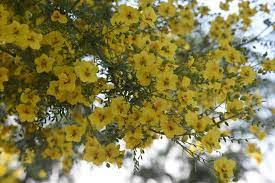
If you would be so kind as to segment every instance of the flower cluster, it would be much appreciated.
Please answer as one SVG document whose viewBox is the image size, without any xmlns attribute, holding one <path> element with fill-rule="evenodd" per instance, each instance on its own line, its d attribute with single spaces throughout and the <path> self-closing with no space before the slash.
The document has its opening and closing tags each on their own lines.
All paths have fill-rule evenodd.
<svg viewBox="0 0 275 183">
<path fill-rule="evenodd" d="M 208 15 L 208 10 L 193 1 L 183 6 L 172 0 L 158 3 L 153 0 L 140 0 L 138 7 L 112 4 L 110 1 L 82 0 L 76 2 L 70 1 L 65 5 L 63 1 L 33 1 L 26 4 L 20 1 L 0 4 L 0 102 L 2 113 L 0 128 L 12 128 L 4 141 L 13 141 L 9 145 L 0 143 L 0 150 L 13 152 L 21 157 L 20 161 L 28 171 L 33 163 L 38 163 L 37 157 L 41 156 L 42 160 L 58 161 L 62 163 L 64 171 L 68 172 L 76 159 L 83 159 L 96 165 L 104 163 L 117 164 L 120 168 L 126 150 L 136 151 L 150 146 L 154 140 L 164 136 L 189 150 L 191 144 L 199 143 L 201 147 L 200 153 L 210 153 L 221 148 L 221 139 L 233 139 L 232 135 L 222 130 L 237 120 L 243 120 L 248 126 L 262 103 L 261 97 L 250 89 L 259 84 L 258 79 L 261 73 L 274 71 L 274 59 L 262 58 L 260 68 L 253 68 L 248 60 L 247 52 L 243 51 L 234 33 L 236 24 L 243 24 L 243 32 L 250 26 L 251 18 L 257 12 L 247 1 L 239 4 L 240 10 L 239 15 L 231 14 L 227 17 L 217 16 L 209 22 L 210 30 L 202 33 L 203 40 L 196 46 L 192 40 L 202 17 Z M 221 182 L 231 181 L 236 162 L 222 158 L 214 162 L 214 169 Z M 43 161 L 39 161 L 41 170 L 33 177 L 42 179 L 48 176 L 49 171 L 44 170 Z M 252 125 L 251 132 L 260 139 L 264 139 L 265 133 Z M 223 10 L 228 10 L 229 0 L 220 5 Z M 8 120 L 8 116 L 17 116 L 13 124 Z M 20 134 L 20 138 L 11 138 L 12 134 Z M 125 147 L 121 146 L 120 142 L 125 142 Z"/>
</svg>

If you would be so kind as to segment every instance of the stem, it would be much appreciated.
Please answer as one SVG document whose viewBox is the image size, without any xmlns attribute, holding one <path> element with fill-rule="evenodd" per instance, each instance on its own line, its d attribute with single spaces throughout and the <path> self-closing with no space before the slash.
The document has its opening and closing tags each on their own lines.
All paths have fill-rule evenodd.
<svg viewBox="0 0 275 183">
<path fill-rule="evenodd" d="M 238 48 L 239 48 L 247 44 L 255 41 L 267 30 L 270 26 L 268 26 L 264 29 L 258 34 L 257 35 L 246 42 L 238 44 L 238 45 L 235 46 Z"/>
</svg>

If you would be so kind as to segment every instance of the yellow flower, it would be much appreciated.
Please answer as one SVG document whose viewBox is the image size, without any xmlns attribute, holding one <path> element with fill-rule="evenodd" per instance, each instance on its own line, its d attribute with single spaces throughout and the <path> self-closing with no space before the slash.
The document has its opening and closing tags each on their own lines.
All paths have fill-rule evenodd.
<svg viewBox="0 0 275 183">
<path fill-rule="evenodd" d="M 264 140 L 266 136 L 266 132 L 262 131 L 261 131 L 256 134 L 256 135 L 259 140 Z"/>
<path fill-rule="evenodd" d="M 111 109 L 112 108 L 107 107 L 101 108 L 98 107 L 90 114 L 88 118 L 89 118 L 91 125 L 95 127 L 98 130 L 102 129 L 104 127 L 108 124 L 112 122 L 113 118 L 113 113 Z"/>
<path fill-rule="evenodd" d="M 7 22 L 9 16 L 9 12 L 5 10 L 4 6 L 1 4 L 0 5 L 0 26 L 3 25 L 5 25 Z"/>
<path fill-rule="evenodd" d="M 23 162 L 27 164 L 31 164 L 33 161 L 35 157 L 35 153 L 33 149 L 29 149 L 29 147 L 25 152 L 24 156 L 23 157 Z"/>
<path fill-rule="evenodd" d="M 207 116 L 205 116 L 200 119 L 199 120 L 198 115 L 197 113 L 188 111 L 188 112 L 185 116 L 185 120 L 188 126 L 192 127 L 194 129 L 198 132 L 203 132 L 210 123 L 211 125 L 212 120 Z"/>
<path fill-rule="evenodd" d="M 56 21 L 57 21 L 64 24 L 67 23 L 68 20 L 66 16 L 62 14 L 57 10 L 56 10 L 52 13 L 51 17 L 51 20 L 55 22 Z"/>
<path fill-rule="evenodd" d="M 178 79 L 177 75 L 176 75 L 169 70 L 165 70 L 163 73 L 159 74 L 159 76 L 157 78 L 156 88 L 160 91 L 175 90 L 176 90 L 176 84 L 178 80 Z"/>
<path fill-rule="evenodd" d="M 54 61 L 54 59 L 49 57 L 45 54 L 43 53 L 40 57 L 36 58 L 34 62 L 35 62 L 36 66 L 36 69 L 38 73 L 46 72 L 50 72 L 52 69 Z"/>
<path fill-rule="evenodd" d="M 185 131 L 185 130 L 173 121 L 165 121 L 160 124 L 162 129 L 164 133 L 167 137 L 167 138 L 171 139 L 172 138 L 176 135 L 182 135 Z"/>
<path fill-rule="evenodd" d="M 189 78 L 185 76 L 184 76 L 181 82 L 181 87 L 186 88 L 189 86 L 191 81 L 190 78 Z"/>
<path fill-rule="evenodd" d="M 186 115 L 185 113 L 185 120 L 188 126 L 193 126 L 193 124 L 198 122 L 198 114 L 195 112 L 188 111 Z"/>
<path fill-rule="evenodd" d="M 243 63 L 244 59 L 240 52 L 234 48 L 230 47 L 229 46 L 226 50 L 225 55 L 226 53 L 225 58 L 228 63 Z"/>
<path fill-rule="evenodd" d="M 124 137 L 125 138 L 123 138 L 126 143 L 126 148 L 129 149 L 133 149 L 137 147 L 141 146 L 143 136 L 141 128 L 137 128 L 137 129 L 127 131 L 127 132 Z"/>
<path fill-rule="evenodd" d="M 142 20 L 141 27 L 143 28 L 147 26 L 148 24 L 151 28 L 152 27 L 156 26 L 154 24 L 157 18 L 157 15 L 155 13 L 153 8 L 151 7 L 147 7 L 143 9 L 141 18 Z"/>
<path fill-rule="evenodd" d="M 41 47 L 40 43 L 42 40 L 42 34 L 37 33 L 32 31 L 28 31 L 30 32 L 28 33 L 26 38 L 27 44 L 30 48 L 37 50 L 40 49 L 40 45 Z"/>
<path fill-rule="evenodd" d="M 135 66 L 135 69 L 138 70 L 146 71 L 149 70 L 151 71 L 154 64 L 154 60 L 155 58 L 153 54 L 151 53 L 146 52 L 148 51 L 143 51 L 138 54 L 135 54 L 133 57 L 133 62 Z"/>
<path fill-rule="evenodd" d="M 81 62 L 77 62 L 74 68 L 74 70 L 76 74 L 80 79 L 83 82 L 87 82 L 91 83 L 97 81 L 97 77 L 96 75 L 98 71 L 98 70 L 97 66 L 90 62 L 87 62 L 83 61 Z"/>
<path fill-rule="evenodd" d="M 53 160 L 60 160 L 60 159 L 62 155 L 59 149 L 47 147 L 46 150 L 45 148 L 42 154 L 43 157 L 47 157 Z"/>
<path fill-rule="evenodd" d="M 126 102 L 123 97 L 116 97 L 118 98 L 113 98 L 111 103 L 110 108 L 112 109 L 112 113 L 117 116 L 127 117 L 130 107 L 129 103 Z"/>
<path fill-rule="evenodd" d="M 38 176 L 41 178 L 45 178 L 47 176 L 47 172 L 43 169 L 40 169 L 38 173 Z"/>
<path fill-rule="evenodd" d="M 87 150 L 87 149 L 99 146 L 100 144 L 97 140 L 96 138 L 89 136 L 88 135 L 87 140 L 85 144 L 85 150 Z"/>
<path fill-rule="evenodd" d="M 122 5 L 119 7 L 118 14 L 119 12 L 118 17 L 118 19 L 121 19 L 121 21 L 128 25 L 130 25 L 138 22 L 139 20 L 140 14 L 138 10 L 132 7 L 124 5 Z"/>
<path fill-rule="evenodd" d="M 223 76 L 222 69 L 219 64 L 219 63 L 212 61 L 211 61 L 206 64 L 206 68 L 203 74 L 204 78 L 205 78 L 211 81 L 212 80 L 221 80 Z"/>
<path fill-rule="evenodd" d="M 260 128 L 256 125 L 252 125 L 252 127 L 251 125 L 249 129 L 250 131 L 250 132 L 254 134 L 259 140 L 263 140 L 266 136 L 266 133 L 264 131 L 260 130 Z"/>
<path fill-rule="evenodd" d="M 206 149 L 208 153 L 210 153 L 214 150 L 216 149 L 220 149 L 220 145 L 219 140 L 221 133 L 217 128 L 212 128 L 214 129 L 209 130 L 207 134 L 206 135 L 202 137 L 201 142 L 201 143 L 205 149 Z"/>
<path fill-rule="evenodd" d="M 115 163 L 116 160 L 119 155 L 120 155 L 119 146 L 115 146 L 117 145 L 110 143 L 112 144 L 109 144 L 104 148 L 106 156 L 108 162 L 113 163 Z"/>
<path fill-rule="evenodd" d="M 250 66 L 243 66 L 241 69 L 240 75 L 242 80 L 244 84 L 252 84 L 256 77 L 256 73 L 254 72 Z"/>
<path fill-rule="evenodd" d="M 199 12 L 203 15 L 205 16 L 206 14 L 207 16 L 210 10 L 209 7 L 205 6 L 201 6 L 199 7 L 198 8 Z"/>
<path fill-rule="evenodd" d="M 56 66 L 54 69 L 55 76 L 56 74 L 58 78 L 59 90 L 62 91 L 67 91 L 72 92 L 75 88 L 76 75 L 75 75 L 73 67 L 67 66 Z"/>
<path fill-rule="evenodd" d="M 71 170 L 73 165 L 73 161 L 71 157 L 65 157 L 62 161 L 62 168 L 65 173 L 67 173 Z"/>
<path fill-rule="evenodd" d="M 62 35 L 59 31 L 53 31 L 49 33 L 44 36 L 43 39 L 44 44 L 47 44 L 54 48 L 59 49 L 57 50 L 61 49 L 65 42 L 65 40 Z"/>
<path fill-rule="evenodd" d="M 46 139 L 48 143 L 49 147 L 52 147 L 50 148 L 62 145 L 65 143 L 65 134 L 63 133 L 63 129 L 55 129 L 53 130 L 48 135 L 47 133 L 47 137 Z"/>
<path fill-rule="evenodd" d="M 0 67 L 0 91 L 3 91 L 4 90 L 4 86 L 3 83 L 7 81 L 8 81 L 8 74 L 9 70 L 4 67 Z"/>
<path fill-rule="evenodd" d="M 116 13 L 112 16 L 111 20 L 110 20 L 112 25 L 115 26 L 115 33 L 123 33 L 128 31 L 129 30 L 129 26 L 126 25 L 123 18 L 122 20 L 119 13 Z"/>
<path fill-rule="evenodd" d="M 47 90 L 47 95 L 49 95 L 53 96 L 58 100 L 62 102 L 64 102 L 66 98 L 66 96 L 64 92 L 60 91 L 59 86 L 59 82 L 57 81 L 51 81 Z"/>
<path fill-rule="evenodd" d="M 216 160 L 215 159 L 214 165 L 214 169 L 216 174 L 221 182 L 226 183 L 230 182 L 230 180 L 234 175 L 234 170 L 236 166 L 236 162 L 232 160 L 223 157 Z"/>
<path fill-rule="evenodd" d="M 75 142 L 79 142 L 80 141 L 82 136 L 84 133 L 84 128 L 80 126 L 74 125 L 69 125 L 71 126 L 67 126 L 65 127 L 66 137 L 66 141 L 72 142 L 71 141 Z"/>
<path fill-rule="evenodd" d="M 246 153 L 257 161 L 257 163 L 260 163 L 262 160 L 262 153 L 260 149 L 256 146 L 257 145 L 253 143 L 249 143 L 246 149 Z"/>
<path fill-rule="evenodd" d="M 35 111 L 36 111 L 35 107 L 30 105 L 24 104 L 20 104 L 18 105 L 17 105 L 16 109 L 18 113 L 19 117 L 20 120 L 24 122 L 25 121 L 29 122 L 33 122 L 35 120 L 36 116 Z"/>
<path fill-rule="evenodd" d="M 267 71 L 275 71 L 275 59 L 271 60 L 265 60 L 262 64 L 263 69 Z"/>
<path fill-rule="evenodd" d="M 158 12 L 161 16 L 166 17 L 171 17 L 175 16 L 176 12 L 176 9 L 172 3 L 167 3 L 164 2 L 160 3 L 160 4 L 158 8 Z"/>
<path fill-rule="evenodd" d="M 20 98 L 20 102 L 25 104 L 29 104 L 33 106 L 34 106 L 40 101 L 40 97 L 37 94 L 37 90 L 31 90 L 30 88 L 26 88 L 22 94 L 21 94 Z"/>
<path fill-rule="evenodd" d="M 4 33 L 4 38 L 5 42 L 10 43 L 12 43 L 16 41 L 23 40 L 22 38 L 26 37 L 26 35 L 27 35 L 29 31 L 28 26 L 24 25 L 22 25 L 18 22 L 17 21 L 13 21 L 12 23 L 6 26 L 6 31 Z"/>
<path fill-rule="evenodd" d="M 249 130 L 251 131 L 249 132 L 256 133 L 259 131 L 259 127 L 256 125 L 251 125 Z"/>
<path fill-rule="evenodd" d="M 191 90 L 188 90 L 184 91 L 180 91 L 177 95 L 178 100 L 180 103 L 180 108 L 184 108 L 188 105 L 196 106 L 194 105 L 196 105 L 195 97 L 196 99 L 196 92 L 195 92 Z"/>
<path fill-rule="evenodd" d="M 72 156 L 73 151 L 73 147 L 72 142 L 65 142 L 65 143 L 61 145 L 62 153 L 64 157 L 68 157 Z"/>
<path fill-rule="evenodd" d="M 219 6 L 222 10 L 227 11 L 229 10 L 229 5 L 226 1 L 226 3 L 221 2 Z"/>
<path fill-rule="evenodd" d="M 147 7 L 152 6 L 154 4 L 155 0 L 139 0 L 139 3 L 140 7 L 144 8 Z"/>
<path fill-rule="evenodd" d="M 140 123 L 148 125 L 152 125 L 156 124 L 157 120 L 158 120 L 156 111 L 153 109 L 151 104 L 149 105 L 147 105 L 142 108 Z"/>
<path fill-rule="evenodd" d="M 96 165 L 101 165 L 106 159 L 104 149 L 101 147 L 92 147 L 88 149 L 85 149 L 85 153 L 84 154 L 83 159 L 89 162 L 91 162 Z"/>
<path fill-rule="evenodd" d="M 153 104 L 153 107 L 156 112 L 163 112 L 170 109 L 172 105 L 170 102 L 164 99 L 160 98 L 154 98 L 153 102 L 152 100 Z"/>
<path fill-rule="evenodd" d="M 136 73 L 137 78 L 139 81 L 139 82 L 142 86 L 146 86 L 150 85 L 151 81 L 151 73 L 149 71 L 143 70 L 138 70 Z"/>
<path fill-rule="evenodd" d="M 242 101 L 237 99 L 235 99 L 232 101 L 227 102 L 226 108 L 228 113 L 231 113 L 236 114 L 242 111 L 243 107 L 243 105 L 244 105 Z"/>
<path fill-rule="evenodd" d="M 161 50 L 160 48 L 159 54 L 164 57 L 170 60 L 174 60 L 174 56 L 177 49 L 177 48 L 176 44 L 172 43 L 168 40 L 164 40 L 162 43 Z"/>
<path fill-rule="evenodd" d="M 4 165 L 0 164 L 0 177 L 4 176 L 8 170 L 6 165 Z"/>
<path fill-rule="evenodd" d="M 84 102 L 84 98 L 81 92 L 81 88 L 80 86 L 76 86 L 75 89 L 76 90 L 70 91 L 72 92 L 66 91 L 66 101 L 72 105 L 76 105 L 78 103 Z"/>
</svg>

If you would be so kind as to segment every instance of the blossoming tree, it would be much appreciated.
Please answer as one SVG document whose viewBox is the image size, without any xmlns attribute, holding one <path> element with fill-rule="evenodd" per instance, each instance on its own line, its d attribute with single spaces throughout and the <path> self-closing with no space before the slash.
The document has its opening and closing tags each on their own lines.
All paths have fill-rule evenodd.
<svg viewBox="0 0 275 183">
<path fill-rule="evenodd" d="M 198 4 L 195 0 L 170 0 L 166 2 L 151 0 L 139 0 L 136 7 L 107 0 L 13 0 L 1 0 L 0 5 L 0 73 L 0 150 L 4 160 L 0 162 L 0 176 L 2 181 L 11 182 L 20 181 L 18 170 L 10 165 L 10 161 L 17 160 L 28 176 L 38 180 L 46 179 L 53 169 L 46 164 L 60 162 L 65 173 L 69 172 L 74 162 L 80 159 L 85 160 L 95 165 L 122 166 L 125 152 L 130 150 L 134 155 L 134 161 L 138 163 L 137 153 L 143 154 L 145 148 L 149 147 L 155 139 L 166 137 L 181 147 L 183 151 L 189 154 L 194 158 L 211 167 L 220 182 L 229 182 L 234 177 L 235 161 L 227 157 L 222 157 L 213 162 L 206 162 L 202 157 L 220 149 L 222 141 L 238 141 L 228 129 L 231 124 L 238 120 L 250 126 L 250 132 L 260 139 L 264 139 L 266 134 L 262 128 L 252 121 L 255 111 L 261 108 L 262 99 L 252 88 L 258 85 L 260 76 L 275 69 L 274 59 L 262 55 L 256 58 L 257 68 L 252 64 L 244 46 L 255 40 L 242 40 L 239 35 L 244 34 L 251 24 L 251 17 L 258 12 L 270 13 L 266 5 L 251 7 L 250 1 L 239 1 L 239 13 L 232 13 L 227 16 L 214 15 L 206 22 L 210 27 L 205 33 L 199 50 L 191 39 L 202 26 L 202 17 L 210 16 L 209 8 Z M 219 5 L 222 10 L 227 11 L 232 0 L 227 0 Z M 258 150 L 255 144 L 250 150 L 253 154 Z"/>
</svg>

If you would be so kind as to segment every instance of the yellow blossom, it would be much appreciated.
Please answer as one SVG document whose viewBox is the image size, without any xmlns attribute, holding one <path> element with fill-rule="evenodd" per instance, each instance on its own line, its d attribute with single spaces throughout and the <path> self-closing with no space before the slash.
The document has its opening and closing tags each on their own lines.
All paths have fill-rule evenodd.
<svg viewBox="0 0 275 183">
<path fill-rule="evenodd" d="M 222 70 L 218 63 L 213 61 L 211 61 L 206 64 L 206 68 L 203 74 L 206 79 L 211 80 L 221 80 L 223 76 Z"/>
<path fill-rule="evenodd" d="M 138 129 L 130 130 L 125 134 L 124 138 L 123 138 L 126 143 L 126 148 L 129 149 L 133 149 L 141 145 L 143 136 L 142 132 L 140 128 L 136 128 Z"/>
<path fill-rule="evenodd" d="M 65 40 L 62 35 L 59 31 L 53 31 L 47 34 L 43 37 L 43 43 L 46 44 L 47 44 L 54 48 L 58 50 L 62 48 L 62 47 L 65 42 Z"/>
<path fill-rule="evenodd" d="M 111 163 L 115 163 L 116 162 L 116 158 L 120 155 L 119 146 L 115 146 L 117 145 L 110 143 L 112 144 L 109 144 L 104 148 L 107 159 L 107 161 Z"/>
<path fill-rule="evenodd" d="M 161 44 L 163 44 L 160 46 L 162 46 L 159 52 L 160 55 L 170 60 L 174 60 L 174 56 L 177 48 L 176 44 L 172 43 L 168 40 L 164 40 Z"/>
<path fill-rule="evenodd" d="M 137 23 L 139 20 L 140 14 L 138 10 L 130 6 L 122 5 L 119 7 L 118 14 L 118 18 L 127 25 L 132 25 L 130 24 Z"/>
<path fill-rule="evenodd" d="M 215 172 L 217 175 L 220 181 L 224 183 L 229 183 L 231 178 L 234 176 L 234 171 L 236 166 L 236 162 L 232 160 L 223 157 L 216 160 L 215 160 L 214 164 L 214 168 Z"/>
<path fill-rule="evenodd" d="M 83 82 L 89 82 L 91 83 L 96 81 L 97 80 L 97 76 L 96 75 L 98 71 L 98 70 L 97 66 L 90 62 L 87 62 L 83 61 L 81 62 L 77 62 L 74 68 L 76 74 L 80 79 Z"/>
<path fill-rule="evenodd" d="M 38 173 L 38 176 L 41 178 L 45 178 L 47 175 L 46 171 L 44 169 L 40 169 Z"/>
<path fill-rule="evenodd" d="M 158 12 L 161 16 L 166 17 L 171 17 L 175 16 L 176 12 L 176 9 L 172 3 L 167 3 L 164 2 L 160 3 L 160 4 L 158 8 Z"/>
<path fill-rule="evenodd" d="M 37 33 L 32 31 L 30 31 L 27 35 L 26 39 L 27 43 L 27 45 L 31 48 L 36 50 L 40 49 L 41 46 L 40 43 L 41 42 L 43 37 L 42 34 Z"/>
<path fill-rule="evenodd" d="M 34 106 L 29 105 L 25 104 L 19 104 L 16 108 L 17 111 L 19 116 L 19 119 L 24 122 L 25 121 L 29 122 L 33 122 L 35 120 L 36 116 L 35 110 L 36 110 Z"/>
<path fill-rule="evenodd" d="M 142 21 L 142 23 L 141 27 L 143 27 L 143 28 L 147 26 L 148 24 L 150 27 L 154 27 L 154 24 L 157 18 L 157 15 L 155 13 L 153 8 L 151 7 L 147 7 L 143 9 L 141 17 Z"/>
<path fill-rule="evenodd" d="M 207 134 L 206 135 L 202 137 L 201 142 L 201 143 L 205 149 L 206 149 L 208 153 L 211 153 L 213 150 L 220 149 L 221 146 L 220 145 L 219 140 L 221 133 L 217 128 L 212 128 L 214 129 L 209 130 Z"/>
<path fill-rule="evenodd" d="M 82 136 L 84 132 L 84 128 L 80 126 L 74 125 L 69 125 L 71 126 L 66 126 L 65 128 L 66 136 L 66 140 L 70 142 L 72 141 L 74 142 L 78 142 L 80 141 Z"/>
<path fill-rule="evenodd" d="M 11 24 L 7 25 L 6 30 L 4 35 L 5 41 L 5 42 L 10 43 L 12 43 L 16 41 L 22 40 L 23 37 L 26 37 L 27 33 L 28 35 L 29 30 L 27 26 L 25 24 L 24 26 L 19 23 L 20 22 L 15 21 L 14 20 Z"/>
<path fill-rule="evenodd" d="M 5 8 L 1 3 L 0 6 L 0 28 L 2 24 L 3 25 L 6 24 L 9 16 L 9 12 L 5 10 Z"/>
<path fill-rule="evenodd" d="M 263 69 L 267 71 L 275 71 L 275 59 L 271 60 L 265 60 L 262 64 Z"/>
<path fill-rule="evenodd" d="M 42 54 L 41 56 L 35 59 L 36 69 L 38 73 L 46 72 L 50 72 L 51 71 L 53 66 L 54 60 L 53 58 L 49 57 L 45 54 Z"/>
<path fill-rule="evenodd" d="M 177 135 L 184 135 L 182 134 L 186 131 L 184 129 L 174 122 L 172 121 L 165 121 L 161 123 L 161 128 L 166 136 L 168 137 L 166 138 L 170 138 L 170 139 Z"/>
<path fill-rule="evenodd" d="M 190 78 L 189 78 L 185 76 L 184 76 L 181 82 L 181 87 L 186 88 L 189 86 L 191 81 Z"/>
<path fill-rule="evenodd" d="M 29 104 L 34 106 L 40 101 L 40 97 L 37 94 L 37 90 L 31 90 L 30 88 L 26 88 L 22 94 L 21 94 L 20 98 L 20 102 L 21 102 L 25 104 Z"/>
<path fill-rule="evenodd" d="M 67 66 L 61 67 L 63 66 L 58 66 L 54 68 L 54 72 L 57 76 L 59 80 L 58 81 L 59 86 L 59 90 L 64 91 L 68 91 L 72 92 L 75 88 L 76 75 L 75 75 L 73 67 Z"/>
<path fill-rule="evenodd" d="M 85 150 L 84 156 L 83 159 L 96 165 L 99 165 L 103 163 L 105 159 L 105 155 L 104 150 L 102 147 L 92 147 L 90 148 Z"/>
<path fill-rule="evenodd" d="M 243 105 L 244 105 L 242 101 L 237 99 L 235 99 L 232 101 L 227 102 L 227 109 L 228 113 L 231 113 L 236 114 L 242 111 L 243 107 Z"/>
<path fill-rule="evenodd" d="M 0 164 L 0 177 L 4 176 L 8 170 L 6 165 L 4 165 Z"/>
<path fill-rule="evenodd" d="M 90 122 L 92 126 L 93 126 L 98 130 L 102 129 L 104 127 L 108 124 L 112 122 L 113 116 L 111 108 L 107 107 L 101 108 L 97 107 L 92 113 L 89 117 Z"/>
<path fill-rule="evenodd" d="M 246 152 L 249 156 L 250 156 L 255 159 L 258 164 L 262 161 L 262 153 L 260 149 L 259 149 L 255 143 L 250 143 L 247 145 Z"/>
<path fill-rule="evenodd" d="M 254 72 L 250 66 L 243 66 L 241 69 L 240 75 L 242 80 L 244 84 L 250 84 L 254 82 L 252 81 L 254 81 L 256 77 L 256 73 Z"/>
<path fill-rule="evenodd" d="M 68 20 L 66 16 L 62 14 L 57 10 L 56 10 L 52 13 L 51 18 L 51 19 L 53 22 L 57 21 L 64 24 L 67 23 Z"/>
<path fill-rule="evenodd" d="M 166 70 L 158 76 L 158 79 L 156 84 L 156 88 L 160 91 L 175 90 L 176 88 L 176 84 L 178 80 L 178 79 L 177 75 L 173 74 L 170 70 Z"/>
</svg>

